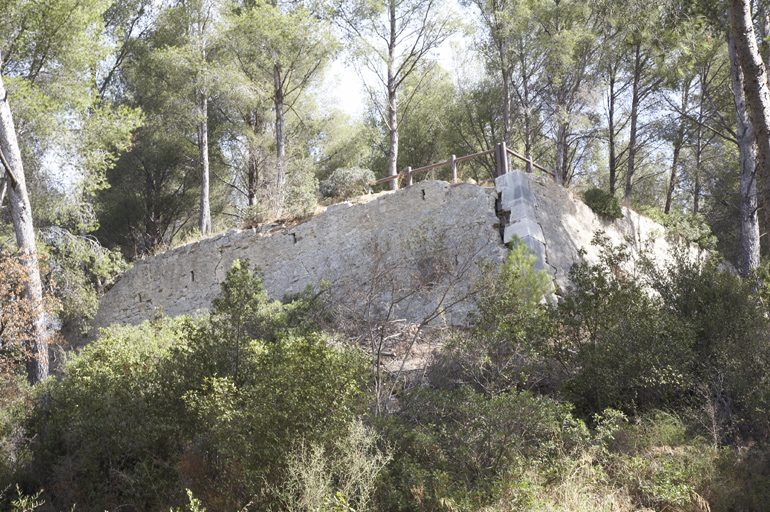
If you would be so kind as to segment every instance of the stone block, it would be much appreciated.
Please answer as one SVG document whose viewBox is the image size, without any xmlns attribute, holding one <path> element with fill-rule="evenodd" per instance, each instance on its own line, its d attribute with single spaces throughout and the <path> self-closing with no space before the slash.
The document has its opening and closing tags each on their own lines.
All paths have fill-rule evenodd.
<svg viewBox="0 0 770 512">
<path fill-rule="evenodd" d="M 500 176 L 495 179 L 495 185 L 498 192 L 501 192 L 506 189 L 518 189 L 522 188 L 529 189 L 529 180 L 525 173 L 518 170 L 513 170 L 501 176 Z"/>
<path fill-rule="evenodd" d="M 540 241 L 530 236 L 526 236 L 521 239 L 532 251 L 536 258 L 533 268 L 534 271 L 548 270 L 546 264 L 546 252 L 545 245 Z"/>
<path fill-rule="evenodd" d="M 534 207 L 537 203 L 536 197 L 533 192 L 526 188 L 513 188 L 505 189 L 501 192 L 500 199 L 500 205 L 503 210 L 509 210 L 515 203 L 526 202 Z"/>
<path fill-rule="evenodd" d="M 509 220 L 511 223 L 525 219 L 536 219 L 534 203 L 522 197 L 521 199 L 514 201 L 505 208 L 502 209 L 510 213 Z"/>
<path fill-rule="evenodd" d="M 523 240 L 527 237 L 531 237 L 545 244 L 545 238 L 541 226 L 533 219 L 526 218 L 511 224 L 505 227 L 503 241 L 506 244 L 510 242 L 514 235 Z"/>
</svg>

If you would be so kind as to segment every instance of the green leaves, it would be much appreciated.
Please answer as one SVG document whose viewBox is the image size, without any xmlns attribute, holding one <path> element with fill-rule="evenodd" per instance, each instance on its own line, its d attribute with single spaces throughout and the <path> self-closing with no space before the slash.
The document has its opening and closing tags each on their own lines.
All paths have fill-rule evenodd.
<svg viewBox="0 0 770 512">
<path fill-rule="evenodd" d="M 40 2 L 18 2 L 9 0 L 5 2 L 4 16 L 0 24 L 3 33 L 12 35 L 0 41 L 1 69 L 9 84 L 9 99 L 22 145 L 25 149 L 24 158 L 28 174 L 47 159 L 55 160 L 63 172 L 71 173 L 70 182 L 89 194 L 104 185 L 104 171 L 113 165 L 118 152 L 128 147 L 130 132 L 140 124 L 141 116 L 137 111 L 124 107 L 116 108 L 100 99 L 95 90 L 98 70 L 111 49 L 103 37 L 104 27 L 102 15 L 110 4 L 105 0 L 72 1 L 68 0 L 44 0 Z"/>
<path fill-rule="evenodd" d="M 348 433 L 348 425 L 361 409 L 365 366 L 362 355 L 313 330 L 311 317 L 318 305 L 307 294 L 288 304 L 268 300 L 258 277 L 245 264 L 237 263 L 230 272 L 210 316 L 200 318 L 156 319 L 134 327 L 112 328 L 65 365 L 63 379 L 50 381 L 40 396 L 47 396 L 29 420 L 29 431 L 39 434 L 33 446 L 35 473 L 46 489 L 67 489 L 56 493 L 56 507 L 67 508 L 74 502 L 96 509 L 111 508 L 129 501 L 139 508 L 157 510 L 184 503 L 184 488 L 189 488 L 208 509 L 240 510 L 254 495 L 271 502 L 285 474 L 288 455 L 298 438 L 327 447 Z"/>
</svg>

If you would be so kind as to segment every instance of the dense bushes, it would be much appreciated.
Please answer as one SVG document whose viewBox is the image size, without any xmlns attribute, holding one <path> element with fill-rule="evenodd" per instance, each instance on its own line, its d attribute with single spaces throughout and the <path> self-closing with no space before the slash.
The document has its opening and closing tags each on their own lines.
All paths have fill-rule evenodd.
<svg viewBox="0 0 770 512">
<path fill-rule="evenodd" d="M 585 425 L 571 416 L 569 407 L 546 397 L 539 397 L 529 392 L 512 391 L 492 396 L 479 393 L 466 386 L 453 391 L 413 389 L 402 398 L 403 413 L 383 421 L 380 426 L 394 445 L 394 458 L 383 486 L 382 507 L 387 510 L 443 509 L 475 510 L 494 501 L 504 487 L 516 483 L 511 481 L 528 472 L 537 460 L 545 466 L 559 461 L 580 446 L 588 435 Z"/>
<path fill-rule="evenodd" d="M 32 413 L 3 416 L 2 448 L 15 462 L 3 467 L 4 485 L 19 482 L 21 495 L 9 491 L 4 500 L 27 500 L 42 488 L 50 509 L 102 510 L 106 509 L 159 510 L 194 503 L 211 511 L 251 510 L 322 511 L 501 511 L 766 510 L 770 469 L 768 434 L 770 345 L 767 312 L 750 283 L 682 252 L 660 271 L 643 264 L 631 270 L 624 247 L 612 247 L 600 236 L 594 240 L 604 249 L 601 263 L 573 265 L 568 289 L 554 290 L 546 273 L 534 271 L 534 260 L 525 244 L 516 243 L 499 274 L 490 268 L 470 329 L 450 331 L 442 349 L 423 374 L 400 385 L 387 414 L 374 414 L 367 360 L 348 343 L 316 327 L 334 325 L 320 295 L 309 290 L 284 303 L 268 300 L 257 274 L 236 261 L 206 317 L 170 319 L 159 317 L 138 326 L 111 329 L 67 363 L 63 377 L 36 388 L 38 402 Z"/>
<path fill-rule="evenodd" d="M 358 167 L 352 167 L 337 169 L 326 179 L 320 183 L 320 191 L 322 196 L 338 200 L 342 200 L 364 194 L 368 191 L 370 183 L 375 182 L 375 175 L 371 170 Z"/>
<path fill-rule="evenodd" d="M 299 438 L 327 445 L 346 433 L 347 426 L 359 409 L 364 361 L 357 352 L 331 343 L 327 336 L 314 330 L 308 319 L 312 308 L 304 297 L 287 304 L 268 301 L 255 276 L 244 264 L 234 266 L 209 318 L 156 319 L 135 327 L 111 329 L 67 364 L 64 379 L 50 381 L 38 390 L 44 399 L 28 422 L 33 459 L 27 478 L 31 488 L 46 488 L 56 507 L 101 510 L 119 507 L 137 510 L 160 510 L 186 501 L 186 487 L 210 510 L 237 510 L 253 499 L 259 499 L 261 508 L 276 500 L 288 453 Z"/>
<path fill-rule="evenodd" d="M 623 213 L 617 198 L 613 196 L 610 192 L 600 188 L 594 187 L 585 191 L 584 196 L 584 201 L 592 210 L 596 214 L 609 219 L 617 219 L 623 217 Z"/>
</svg>

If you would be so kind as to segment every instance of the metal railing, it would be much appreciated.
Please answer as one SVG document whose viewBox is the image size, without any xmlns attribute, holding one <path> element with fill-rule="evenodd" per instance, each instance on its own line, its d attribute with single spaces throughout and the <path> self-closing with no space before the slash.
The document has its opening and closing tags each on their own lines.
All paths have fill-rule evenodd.
<svg viewBox="0 0 770 512">
<path fill-rule="evenodd" d="M 535 168 L 548 174 L 556 181 L 557 179 L 556 173 L 549 170 L 539 165 L 532 160 L 513 151 L 506 147 L 506 142 L 496 144 L 494 149 L 460 157 L 451 156 L 449 160 L 414 169 L 407 167 L 407 170 L 392 176 L 380 179 L 370 184 L 371 187 L 394 180 L 397 180 L 406 175 L 407 181 L 406 187 L 413 185 L 413 175 L 417 173 L 429 170 L 447 165 L 451 165 L 452 177 L 452 183 L 457 183 L 457 163 L 467 160 L 488 155 L 494 153 L 496 160 L 496 171 L 498 177 L 510 171 L 507 156 L 509 154 L 521 160 Z M 491 178 L 478 183 L 480 184 L 495 180 Z"/>
</svg>

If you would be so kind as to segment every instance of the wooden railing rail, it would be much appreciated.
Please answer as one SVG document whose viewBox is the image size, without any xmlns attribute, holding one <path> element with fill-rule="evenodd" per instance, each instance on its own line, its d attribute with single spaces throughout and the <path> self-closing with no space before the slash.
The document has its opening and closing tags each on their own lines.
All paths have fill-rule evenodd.
<svg viewBox="0 0 770 512">
<path fill-rule="evenodd" d="M 521 160 L 532 165 L 533 167 L 538 169 L 552 176 L 555 181 L 557 177 L 555 172 L 553 172 L 545 168 L 534 162 L 534 161 L 507 148 L 505 149 L 508 153 Z"/>
<path fill-rule="evenodd" d="M 504 157 L 507 153 L 552 176 L 555 181 L 557 177 L 555 173 L 539 165 L 533 161 L 507 148 L 505 142 L 496 144 L 494 149 L 459 157 L 452 155 L 449 160 L 414 169 L 407 167 L 407 170 L 393 176 L 389 176 L 378 180 L 370 184 L 370 187 L 398 179 L 406 175 L 407 179 L 407 187 L 413 184 L 413 175 L 417 173 L 433 169 L 447 165 L 451 166 L 453 183 L 457 183 L 457 163 L 479 157 L 495 153 L 496 159 L 496 166 L 497 176 L 501 176 L 509 171 L 508 166 L 508 159 Z M 495 180 L 493 178 L 480 182 L 480 184 Z"/>
</svg>

